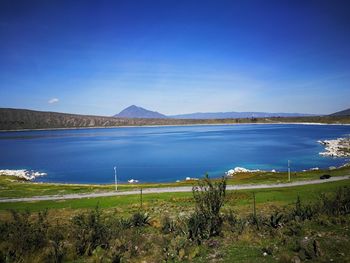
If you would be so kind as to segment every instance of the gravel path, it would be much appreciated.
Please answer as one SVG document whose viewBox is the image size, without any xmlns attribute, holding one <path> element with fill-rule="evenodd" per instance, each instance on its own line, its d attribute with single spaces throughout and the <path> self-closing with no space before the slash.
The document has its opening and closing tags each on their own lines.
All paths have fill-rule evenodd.
<svg viewBox="0 0 350 263">
<path fill-rule="evenodd" d="M 0 198 L 0 203 L 17 202 L 49 201 L 58 200 L 78 199 L 85 198 L 107 197 L 116 196 L 129 195 L 140 194 L 140 190 L 130 190 L 132 191 L 109 192 L 90 193 L 82 194 L 53 195 L 49 196 L 38 196 L 19 198 Z M 226 190 L 237 190 L 260 189 L 288 187 L 306 185 L 319 184 L 350 179 L 349 175 L 333 177 L 325 180 L 316 180 L 300 181 L 288 183 L 268 184 L 244 185 L 227 185 Z M 142 189 L 142 193 L 145 194 L 169 193 L 178 192 L 191 192 L 193 187 L 187 186 L 185 187 L 175 187 L 153 188 L 148 188 Z"/>
</svg>

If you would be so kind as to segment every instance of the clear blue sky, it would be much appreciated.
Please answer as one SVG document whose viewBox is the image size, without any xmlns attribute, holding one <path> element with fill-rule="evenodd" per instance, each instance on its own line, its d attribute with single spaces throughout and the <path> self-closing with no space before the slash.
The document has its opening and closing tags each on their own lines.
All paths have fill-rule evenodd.
<svg viewBox="0 0 350 263">
<path fill-rule="evenodd" d="M 136 0 L 114 1 L 88 1 L 54 0 L 34 1 L 0 0 L 0 107 L 24 108 L 98 115 L 113 115 L 129 105 L 134 104 L 166 114 L 219 111 L 248 111 L 329 113 L 350 107 L 350 1 L 291 1 L 268 1 L 174 0 L 148 1 Z"/>
</svg>

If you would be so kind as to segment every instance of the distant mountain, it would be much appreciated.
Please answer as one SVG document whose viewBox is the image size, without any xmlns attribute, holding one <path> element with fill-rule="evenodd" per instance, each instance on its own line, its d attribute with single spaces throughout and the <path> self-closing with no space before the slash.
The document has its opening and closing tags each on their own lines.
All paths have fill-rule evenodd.
<svg viewBox="0 0 350 263">
<path fill-rule="evenodd" d="M 148 110 L 137 106 L 133 105 L 128 107 L 123 110 L 118 114 L 114 115 L 114 117 L 125 118 L 151 118 L 156 119 L 163 118 L 167 118 L 167 116 L 157 112 Z"/>
<path fill-rule="evenodd" d="M 113 127 L 122 126 L 166 125 L 182 125 L 205 124 L 228 124 L 251 123 L 262 123 L 301 122 L 332 123 L 350 123 L 350 116 L 318 116 L 292 117 L 250 118 L 252 117 L 245 118 L 227 119 L 229 118 L 219 119 L 178 119 L 161 117 L 163 118 L 127 118 L 85 115 L 38 111 L 23 109 L 0 108 L 0 130 L 40 129 L 71 128 Z"/>
<path fill-rule="evenodd" d="M 350 116 L 350 108 L 345 110 L 337 112 L 336 112 L 332 114 L 329 115 L 332 116 Z"/>
<path fill-rule="evenodd" d="M 0 108 L 0 130 L 10 130 L 33 129 L 45 129 L 68 128 L 81 128 L 104 127 L 131 126 L 158 125 L 180 125 L 197 124 L 218 123 L 214 120 L 185 120 L 165 118 L 152 119 L 148 118 L 127 118 L 115 117 L 97 116 L 73 114 L 54 112 L 37 111 L 33 110 L 22 109 Z M 232 123 L 232 120 L 220 120 L 219 123 Z"/>
<path fill-rule="evenodd" d="M 277 113 L 257 112 L 209 112 L 205 113 L 197 113 L 185 114 L 169 116 L 167 117 L 178 119 L 220 119 L 241 118 L 258 118 L 279 117 L 299 117 L 314 116 L 318 116 L 316 115 L 311 114 L 295 113 Z"/>
<path fill-rule="evenodd" d="M 244 118 L 257 118 L 280 117 L 299 117 L 316 116 L 320 116 L 318 115 L 298 113 L 278 113 L 256 112 L 212 112 L 200 113 L 202 112 L 185 114 L 175 115 L 169 115 L 167 116 L 158 112 L 148 110 L 138 106 L 132 105 L 123 110 L 118 114 L 114 115 L 114 117 L 127 118 L 152 118 L 156 119 L 161 118 L 184 119 L 221 119 Z"/>
</svg>

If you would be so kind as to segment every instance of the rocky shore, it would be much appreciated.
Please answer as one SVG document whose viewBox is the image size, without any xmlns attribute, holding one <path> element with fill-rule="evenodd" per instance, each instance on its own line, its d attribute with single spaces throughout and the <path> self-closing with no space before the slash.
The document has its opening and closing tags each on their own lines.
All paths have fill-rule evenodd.
<svg viewBox="0 0 350 263">
<path fill-rule="evenodd" d="M 243 173 L 248 173 L 265 172 L 269 172 L 267 171 L 256 169 L 254 169 L 252 170 L 241 167 L 236 167 L 233 169 L 231 169 L 224 173 L 228 176 L 232 176 L 236 174 Z M 271 169 L 271 172 L 275 172 L 277 171 L 273 169 L 272 171 Z"/>
<path fill-rule="evenodd" d="M 350 155 L 350 135 L 349 137 L 339 138 L 332 140 L 319 140 L 318 142 L 326 147 L 324 152 L 320 152 L 319 154 L 324 156 L 339 157 L 349 157 Z"/>
<path fill-rule="evenodd" d="M 12 170 L 6 169 L 4 170 L 0 170 L 0 177 L 1 175 L 8 176 L 13 176 L 24 179 L 28 181 L 34 180 L 35 178 L 47 175 L 46 173 L 38 172 L 31 170 L 19 169 L 21 170 Z"/>
</svg>

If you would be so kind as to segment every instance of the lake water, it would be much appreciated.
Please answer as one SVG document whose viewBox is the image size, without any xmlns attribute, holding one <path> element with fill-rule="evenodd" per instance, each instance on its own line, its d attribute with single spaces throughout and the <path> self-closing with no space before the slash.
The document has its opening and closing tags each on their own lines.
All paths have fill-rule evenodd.
<svg viewBox="0 0 350 263">
<path fill-rule="evenodd" d="M 0 132 L 0 169 L 29 169 L 47 173 L 48 175 L 36 180 L 48 182 L 83 183 L 112 183 L 114 179 L 114 172 L 113 167 L 117 165 L 118 179 L 124 182 L 130 179 L 136 179 L 142 182 L 170 182 L 184 179 L 188 177 L 200 177 L 208 172 L 210 176 L 221 176 L 228 170 L 237 166 L 252 169 L 287 171 L 287 160 L 291 160 L 291 167 L 294 172 L 315 167 L 325 168 L 344 164 L 349 159 L 339 158 L 322 157 L 318 153 L 324 149 L 316 140 L 332 139 L 350 134 L 350 126 L 336 125 L 252 125 L 183 126 L 169 127 L 142 127 L 98 129 L 4 132 Z"/>
</svg>

